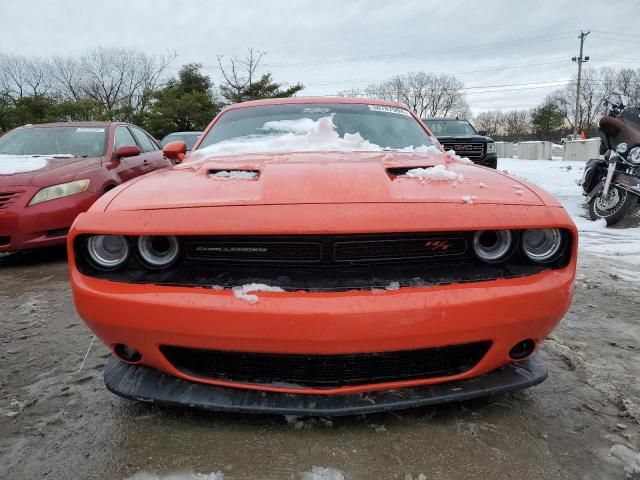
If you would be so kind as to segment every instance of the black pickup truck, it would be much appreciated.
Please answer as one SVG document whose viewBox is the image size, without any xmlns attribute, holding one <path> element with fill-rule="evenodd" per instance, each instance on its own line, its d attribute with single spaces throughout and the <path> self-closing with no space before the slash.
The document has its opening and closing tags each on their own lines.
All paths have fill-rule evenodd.
<svg viewBox="0 0 640 480">
<path fill-rule="evenodd" d="M 432 117 L 422 119 L 427 126 L 437 138 L 445 150 L 454 150 L 460 156 L 467 157 L 475 163 L 484 166 L 492 168 L 497 168 L 497 156 L 495 143 L 493 139 L 485 135 L 486 132 L 477 132 L 474 128 L 468 121 L 451 118 Z"/>
</svg>

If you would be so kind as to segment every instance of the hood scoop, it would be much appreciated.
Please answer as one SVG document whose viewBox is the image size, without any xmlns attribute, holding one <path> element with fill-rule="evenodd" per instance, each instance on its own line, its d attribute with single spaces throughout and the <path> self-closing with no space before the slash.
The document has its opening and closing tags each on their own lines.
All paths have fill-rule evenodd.
<svg viewBox="0 0 640 480">
<path fill-rule="evenodd" d="M 410 170 L 431 168 L 435 165 L 431 164 L 431 165 L 420 166 L 420 165 L 405 167 L 397 167 L 387 168 L 386 170 L 389 176 L 393 178 L 406 176 L 406 175 Z"/>
<path fill-rule="evenodd" d="M 208 169 L 207 175 L 212 178 L 226 180 L 257 180 L 260 174 L 260 170 L 240 169 L 229 169 L 225 170 L 219 169 Z"/>
</svg>

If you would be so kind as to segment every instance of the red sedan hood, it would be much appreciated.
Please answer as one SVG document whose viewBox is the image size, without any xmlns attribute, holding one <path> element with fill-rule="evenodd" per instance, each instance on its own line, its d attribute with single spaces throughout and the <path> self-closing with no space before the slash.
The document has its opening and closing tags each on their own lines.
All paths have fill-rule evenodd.
<svg viewBox="0 0 640 480">
<path fill-rule="evenodd" d="M 454 161 L 444 154 L 405 153 L 401 152 L 305 152 L 301 153 L 256 154 L 232 156 L 213 156 L 189 160 L 178 166 L 161 171 L 129 184 L 109 203 L 108 210 L 135 210 L 233 205 L 322 204 L 415 202 L 424 203 L 455 203 L 537 205 L 545 204 L 532 189 L 504 174 L 485 168 Z M 452 180 L 433 180 L 406 177 L 402 174 L 409 168 L 432 167 L 440 164 L 446 165 L 447 170 L 462 176 Z M 223 178 L 216 176 L 216 171 L 247 170 L 257 172 L 254 178 Z"/>
<path fill-rule="evenodd" d="M 33 185 L 42 187 L 73 180 L 77 175 L 94 168 L 101 163 L 101 157 L 59 157 L 4 155 L 0 155 L 0 187 L 24 186 Z"/>
</svg>

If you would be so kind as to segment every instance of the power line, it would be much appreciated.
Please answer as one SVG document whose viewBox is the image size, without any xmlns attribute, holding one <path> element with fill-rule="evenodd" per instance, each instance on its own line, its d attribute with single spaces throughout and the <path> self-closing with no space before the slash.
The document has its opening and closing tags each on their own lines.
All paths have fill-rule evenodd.
<svg viewBox="0 0 640 480">
<path fill-rule="evenodd" d="M 501 48 L 513 46 L 520 46 L 529 44 L 544 43 L 564 39 L 571 38 L 573 34 L 562 34 L 554 36 L 541 35 L 530 37 L 526 37 L 506 41 L 481 44 L 461 45 L 448 48 L 427 50 L 419 52 L 402 52 L 387 54 L 364 56 L 328 57 L 323 59 L 286 62 L 263 63 L 267 67 L 282 67 L 306 65 L 316 65 L 373 61 L 416 57 L 425 56 L 449 55 L 493 48 Z"/>
<path fill-rule="evenodd" d="M 616 32 L 612 32 L 596 30 L 592 30 L 593 33 L 597 33 L 602 34 L 614 36 L 620 36 L 629 37 L 640 38 L 640 34 L 633 34 Z"/>
<path fill-rule="evenodd" d="M 497 65 L 481 69 L 461 71 L 430 71 L 427 73 L 436 74 L 444 74 L 459 75 L 471 73 L 475 73 L 504 70 L 516 68 L 527 68 L 537 66 L 553 64 L 564 63 L 564 59 L 536 63 L 520 64 L 511 64 Z M 391 80 L 396 77 L 380 77 L 376 78 L 367 78 L 344 80 L 323 80 L 308 82 L 304 82 L 305 86 L 317 86 L 339 84 L 371 83 Z"/>
</svg>

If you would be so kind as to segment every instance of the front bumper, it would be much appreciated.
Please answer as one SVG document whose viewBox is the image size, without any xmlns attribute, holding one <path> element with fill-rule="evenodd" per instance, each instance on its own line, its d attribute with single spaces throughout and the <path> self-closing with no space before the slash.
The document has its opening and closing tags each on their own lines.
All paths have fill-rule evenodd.
<svg viewBox="0 0 640 480">
<path fill-rule="evenodd" d="M 484 166 L 495 169 L 497 168 L 497 154 L 487 154 L 483 157 L 478 159 L 473 159 L 474 163 L 479 165 Z"/>
<path fill-rule="evenodd" d="M 419 407 L 473 399 L 535 386 L 547 378 L 547 369 L 535 356 L 523 362 L 502 367 L 491 372 L 471 379 L 420 387 L 332 396 L 265 392 L 215 386 L 195 383 L 173 377 L 151 368 L 139 365 L 129 365 L 112 357 L 107 364 L 104 377 L 107 388 L 115 394 L 134 400 L 177 406 L 185 406 L 207 410 L 246 413 L 312 416 L 340 416 L 362 414 Z"/>
<path fill-rule="evenodd" d="M 15 203 L 10 204 L 0 210 L 0 252 L 14 251 L 65 244 L 68 230 L 77 216 L 88 209 L 99 196 L 93 192 L 84 192 L 30 206 L 28 204 L 40 187 L 27 186 L 23 187 L 14 187 L 10 189 L 20 191 L 20 196 Z"/>
<path fill-rule="evenodd" d="M 412 387 L 473 378 L 490 372 L 510 363 L 509 350 L 523 339 L 534 339 L 537 345 L 544 340 L 568 310 L 573 294 L 574 264 L 565 269 L 547 271 L 527 277 L 464 284 L 411 288 L 380 292 L 358 291 L 323 293 L 299 292 L 280 292 L 258 293 L 259 302 L 250 305 L 227 290 L 118 283 L 86 277 L 72 267 L 71 279 L 76 306 L 81 316 L 106 345 L 126 344 L 140 352 L 144 364 L 167 374 L 190 381 L 240 389 L 319 395 L 345 394 Z M 278 385 L 248 384 L 210 378 L 194 377 L 176 368 L 161 352 L 160 345 L 228 351 L 299 354 L 336 354 L 408 350 L 491 340 L 491 348 L 474 367 L 463 373 L 446 377 L 398 381 L 322 389 L 282 387 Z"/>
</svg>

